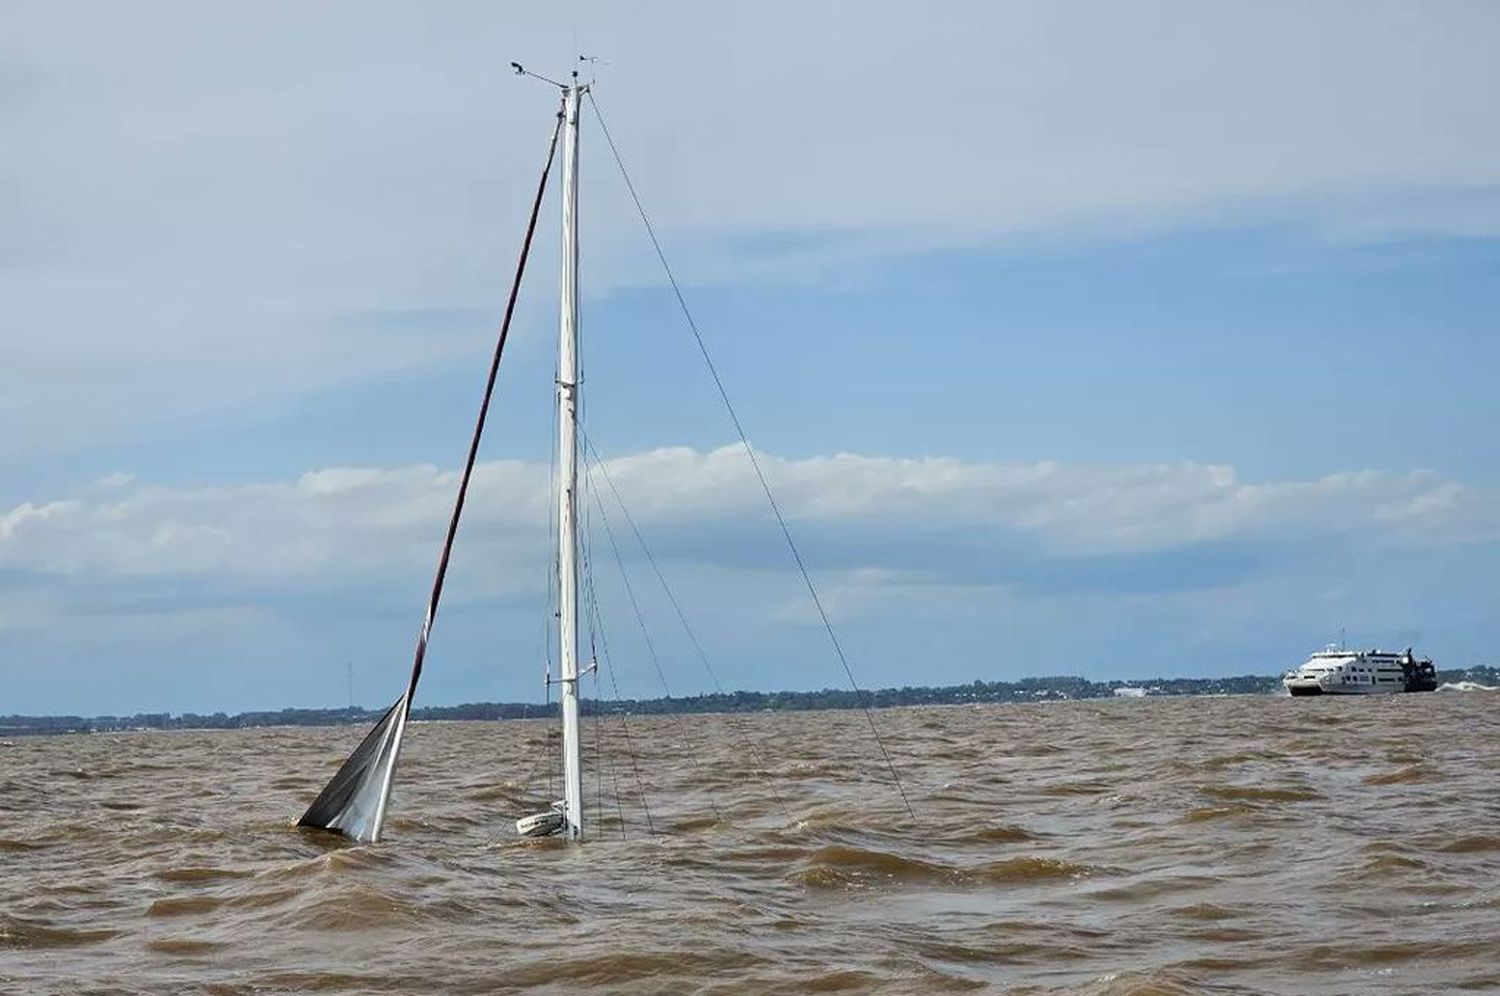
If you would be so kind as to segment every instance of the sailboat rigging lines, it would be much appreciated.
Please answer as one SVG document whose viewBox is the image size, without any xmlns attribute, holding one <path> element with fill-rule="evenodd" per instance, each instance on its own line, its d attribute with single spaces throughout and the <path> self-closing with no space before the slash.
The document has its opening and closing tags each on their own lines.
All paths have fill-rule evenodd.
<svg viewBox="0 0 1500 996">
<path fill-rule="evenodd" d="M 702 645 L 691 626 L 682 607 L 623 498 L 589 437 L 584 434 L 585 451 L 593 457 L 585 469 L 591 481 L 594 470 L 602 477 L 632 533 L 639 549 L 652 570 L 667 601 L 672 607 L 688 641 L 692 646 L 716 693 L 724 696 L 725 690 Z M 607 539 L 617 564 L 620 575 L 665 694 L 670 697 L 663 674 L 628 577 L 624 562 L 601 497 L 595 489 L 593 494 Z M 742 717 L 725 716 L 725 725 L 736 735 L 756 769 L 756 774 L 763 778 L 778 807 L 787 818 L 792 819 L 790 810 L 770 775 L 762 753 L 745 731 Z M 711 796 L 710 801 L 718 818 L 718 806 Z"/>
<path fill-rule="evenodd" d="M 875 720 L 872 708 L 857 681 L 854 672 L 774 494 L 683 293 L 594 96 L 589 90 L 588 98 L 600 128 L 684 318 L 728 416 L 743 447 L 836 655 L 861 705 L 872 735 L 905 809 L 913 819 L 916 815 Z"/>
<path fill-rule="evenodd" d="M 600 621 L 589 553 L 589 510 L 579 491 L 599 469 L 715 688 L 723 694 L 721 683 L 661 569 L 593 446 L 582 432 L 582 361 L 579 336 L 578 142 L 581 101 L 586 95 L 707 369 L 844 672 L 859 699 L 877 747 L 906 810 L 915 815 L 875 719 L 750 441 L 588 84 L 579 84 L 577 72 L 566 86 L 514 66 L 518 73 L 543 79 L 562 89 L 562 102 L 534 200 L 417 643 L 411 673 L 404 692 L 354 750 L 300 820 L 299 825 L 335 831 L 361 843 L 380 839 L 404 734 L 440 602 L 449 562 L 477 457 L 548 180 L 560 141 L 562 148 L 562 252 L 558 362 L 555 379 L 555 454 L 553 500 L 556 561 L 547 586 L 556 596 L 558 678 L 551 679 L 549 642 L 547 686 L 558 685 L 561 734 L 562 798 L 548 810 L 519 818 L 516 830 L 525 837 L 560 833 L 571 839 L 582 839 L 585 827 L 580 681 L 592 670 L 596 678 L 593 705 L 597 814 L 603 811 L 602 727 L 595 648 L 602 650 L 617 702 L 619 692 Z M 790 810 L 770 780 L 760 750 L 733 718 L 727 720 L 788 818 Z M 589 486 L 643 633 L 645 628 L 599 493 Z M 619 716 L 648 827 L 655 829 L 634 755 L 627 717 Z M 589 667 L 580 667 L 580 608 L 589 631 Z M 647 647 L 666 692 L 666 680 L 648 633 Z M 621 832 L 625 823 L 616 774 L 612 774 Z"/>
</svg>

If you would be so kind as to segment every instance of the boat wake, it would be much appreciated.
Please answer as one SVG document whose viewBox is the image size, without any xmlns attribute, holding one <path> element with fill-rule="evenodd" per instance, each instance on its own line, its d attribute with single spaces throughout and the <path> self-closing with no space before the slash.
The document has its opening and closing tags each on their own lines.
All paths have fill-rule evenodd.
<svg viewBox="0 0 1500 996">
<path fill-rule="evenodd" d="M 1476 691 L 1489 692 L 1500 691 L 1500 686 L 1489 686 L 1466 680 L 1457 682 L 1445 682 L 1439 686 L 1438 691 L 1472 692 Z"/>
</svg>

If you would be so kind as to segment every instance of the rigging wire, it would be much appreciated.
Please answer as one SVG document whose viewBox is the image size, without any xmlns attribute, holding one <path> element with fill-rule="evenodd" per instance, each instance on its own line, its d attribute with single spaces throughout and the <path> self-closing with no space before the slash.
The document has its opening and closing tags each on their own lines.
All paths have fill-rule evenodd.
<svg viewBox="0 0 1500 996">
<path fill-rule="evenodd" d="M 636 784 L 639 799 L 647 825 L 648 833 L 654 835 L 656 830 L 644 789 L 644 785 L 632 739 L 627 714 L 622 711 L 619 715 L 623 737 L 627 748 L 626 752 L 630 759 Z M 600 650 L 604 658 L 616 703 L 621 698 L 606 639 L 601 632 Z"/>
<path fill-rule="evenodd" d="M 589 483 L 589 491 L 594 500 L 630 604 L 666 699 L 670 701 L 672 697 L 659 657 L 642 612 L 601 499 L 592 485 L 592 474 L 586 452 L 585 457 L 585 476 Z M 668 712 L 671 720 L 680 732 L 691 729 L 680 713 Z M 722 813 L 711 788 L 708 792 L 709 803 L 717 820 L 722 820 Z M 697 754 L 699 746 L 695 743 L 690 743 L 690 748 Z M 692 736 L 684 736 L 684 741 L 692 741 Z M 584 432 L 585 446 L 589 437 Z"/>
<path fill-rule="evenodd" d="M 586 92 L 592 109 L 644 227 L 723 404 L 744 448 L 837 656 L 866 716 L 871 732 L 908 814 L 915 818 L 915 813 L 874 717 L 872 708 L 857 680 L 786 521 L 699 329 L 609 130 L 590 88 Z"/>
<path fill-rule="evenodd" d="M 593 595 L 593 582 L 591 562 L 592 538 L 592 523 L 588 503 L 583 501 L 583 527 L 578 539 L 585 582 L 585 617 L 588 628 L 590 657 L 595 685 L 595 697 L 590 703 L 580 697 L 581 703 L 592 708 L 593 728 L 594 765 L 596 776 L 595 817 L 602 828 L 603 813 L 602 716 L 602 699 L 599 689 L 597 638 L 602 629 L 602 623 L 596 599 Z M 580 377 L 582 381 L 582 359 L 580 350 L 579 365 Z M 579 411 L 581 424 L 584 407 L 580 404 Z M 586 479 L 582 488 L 589 490 Z"/>
<path fill-rule="evenodd" d="M 623 559 L 608 521 L 608 517 L 596 490 L 590 487 L 590 493 L 598 507 L 599 515 L 616 562 L 627 597 L 650 658 L 666 699 L 670 700 L 672 695 L 653 640 L 647 626 L 632 584 L 624 567 Z M 586 459 L 585 466 L 586 478 L 591 476 L 592 470 Z"/>
<path fill-rule="evenodd" d="M 602 740 L 600 733 L 601 709 L 601 702 L 598 692 L 597 666 L 594 673 L 595 685 L 595 697 L 592 702 L 593 716 L 594 765 L 596 774 L 596 788 L 595 811 L 596 826 L 601 824 L 603 813 L 603 791 Z"/>
<path fill-rule="evenodd" d="M 590 437 L 585 432 L 584 439 L 587 452 L 592 453 L 594 461 L 631 529 L 637 544 L 646 558 L 696 653 L 718 692 L 722 694 L 724 690 L 717 674 L 689 622 L 687 617 L 636 522 L 629 510 Z"/>
<path fill-rule="evenodd" d="M 588 454 L 593 454 L 593 466 L 599 470 L 631 528 L 656 577 L 718 693 L 724 695 L 724 688 L 689 623 L 685 614 L 600 458 L 589 436 L 584 433 L 586 475 L 592 474 Z M 600 517 L 628 596 L 668 699 L 670 694 L 625 567 L 623 558 L 602 501 L 595 492 Z M 777 788 L 761 752 L 732 714 L 726 713 L 724 722 L 738 737 L 749 753 L 758 773 L 762 775 L 778 806 L 787 818 L 791 819 L 790 810 Z M 718 805 L 710 792 L 710 802 L 717 819 L 721 816 Z"/>
<path fill-rule="evenodd" d="M 597 694 L 599 683 L 598 651 L 602 648 L 615 697 L 613 701 L 618 705 L 620 700 L 617 680 L 608 650 L 592 567 L 593 559 L 593 521 L 588 500 L 581 503 L 584 517 L 582 534 L 579 538 L 580 558 L 583 576 L 585 609 L 589 627 L 591 657 L 593 661 Z M 620 713 L 622 732 L 635 775 L 639 800 L 650 834 L 655 831 L 634 746 L 624 714 Z M 588 406 L 588 393 L 580 391 L 576 425 L 578 433 L 587 438 L 586 429 Z M 585 339 L 580 333 L 576 347 L 578 383 L 582 384 L 586 377 L 586 362 Z M 585 461 L 585 472 L 579 488 L 592 495 L 593 490 Z M 616 806 L 620 811 L 622 834 L 624 825 L 623 810 L 616 780 Z M 582 314 L 575 316 L 575 322 L 582 322 Z M 602 786 L 602 766 L 599 773 Z"/>
<path fill-rule="evenodd" d="M 606 748 L 604 753 L 609 762 L 610 768 L 610 777 L 620 829 L 621 840 L 628 839 L 625 814 L 619 781 L 618 762 L 612 749 Z M 599 683 L 599 677 L 596 669 L 596 691 Z M 607 723 L 601 728 L 601 732 L 607 731 L 608 727 Z"/>
<path fill-rule="evenodd" d="M 585 608 L 591 619 L 591 633 L 597 633 L 598 641 L 597 651 L 602 653 L 606 670 L 608 670 L 615 703 L 620 703 L 619 688 L 602 623 L 592 569 L 592 539 L 586 537 L 586 542 L 580 544 Z M 648 827 L 648 833 L 655 833 L 654 826 L 646 796 L 637 758 L 626 715 L 622 712 L 620 716 L 623 735 L 635 775 L 639 799 Z M 596 688 L 599 667 L 596 657 L 595 664 Z M 586 529 L 591 528 L 591 519 L 586 516 Z M 587 467 L 585 463 L 585 486 L 587 486 Z"/>
<path fill-rule="evenodd" d="M 603 823 L 603 758 L 610 757 L 611 780 L 621 839 L 627 839 L 625 819 L 619 792 L 618 778 L 612 754 L 604 745 L 607 727 L 601 720 L 603 699 L 600 688 L 600 678 L 597 665 L 594 670 L 595 698 L 595 728 L 596 746 L 595 763 L 598 774 L 598 822 L 602 829 Z"/>
<path fill-rule="evenodd" d="M 602 714 L 602 698 L 600 691 L 597 644 L 603 625 L 594 591 L 592 568 L 593 529 L 589 506 L 586 498 L 582 503 L 582 528 L 576 535 L 584 581 L 585 599 L 585 619 L 588 630 L 590 656 L 595 686 L 595 697 L 591 704 L 593 711 L 593 739 L 596 780 L 595 817 L 601 827 L 603 815 Z M 586 338 L 582 333 L 582 314 L 574 314 L 575 329 L 576 383 L 581 386 L 586 380 Z M 588 392 L 578 390 L 576 426 L 581 433 L 588 412 Z M 588 480 L 580 482 L 575 478 L 574 487 L 589 491 Z M 616 797 L 617 809 L 620 800 Z"/>
</svg>

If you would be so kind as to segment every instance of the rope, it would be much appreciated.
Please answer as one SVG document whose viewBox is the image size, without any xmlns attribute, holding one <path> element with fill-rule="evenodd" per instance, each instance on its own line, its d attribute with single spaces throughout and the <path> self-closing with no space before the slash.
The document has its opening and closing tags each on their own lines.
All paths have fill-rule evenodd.
<svg viewBox="0 0 1500 996">
<path fill-rule="evenodd" d="M 807 568 L 746 433 L 708 350 L 658 238 L 590 88 L 587 94 L 593 111 L 653 247 L 717 390 L 750 461 L 827 633 L 834 650 L 863 709 L 873 736 L 906 810 L 915 819 L 915 814 L 874 718 L 873 712 L 858 683 Z"/>
</svg>

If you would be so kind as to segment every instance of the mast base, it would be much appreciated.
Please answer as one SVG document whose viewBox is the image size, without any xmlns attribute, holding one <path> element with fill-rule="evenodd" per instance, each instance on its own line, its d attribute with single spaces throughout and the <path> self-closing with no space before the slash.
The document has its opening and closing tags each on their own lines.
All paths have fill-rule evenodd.
<svg viewBox="0 0 1500 996">
<path fill-rule="evenodd" d="M 516 830 L 520 837 L 544 837 L 559 833 L 566 827 L 566 818 L 561 809 L 563 803 L 556 803 L 552 810 L 523 817 L 516 821 Z"/>
</svg>

